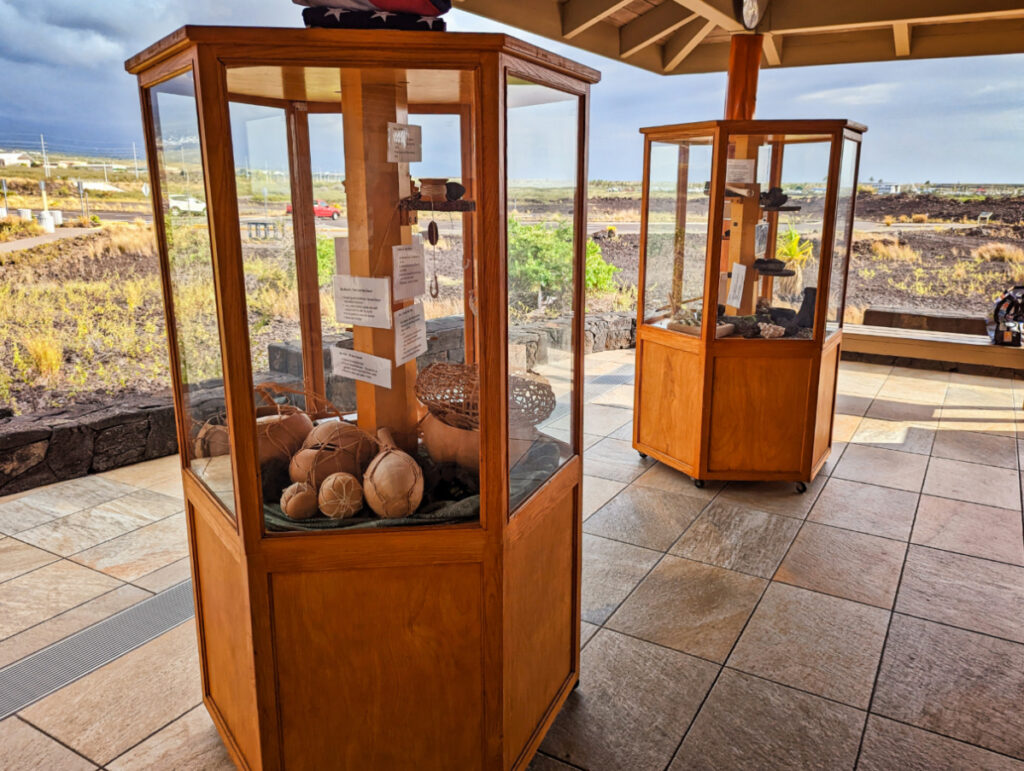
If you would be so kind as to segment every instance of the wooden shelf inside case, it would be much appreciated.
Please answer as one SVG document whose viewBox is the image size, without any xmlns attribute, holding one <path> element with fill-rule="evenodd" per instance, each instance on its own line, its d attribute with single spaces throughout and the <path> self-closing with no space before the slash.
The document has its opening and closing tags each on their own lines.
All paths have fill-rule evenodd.
<svg viewBox="0 0 1024 771">
<path fill-rule="evenodd" d="M 461 199 L 453 201 L 430 201 L 421 199 L 417 197 L 409 197 L 401 200 L 399 204 L 400 209 L 407 211 L 459 212 L 472 212 L 476 210 L 476 202 L 468 200 Z"/>
</svg>

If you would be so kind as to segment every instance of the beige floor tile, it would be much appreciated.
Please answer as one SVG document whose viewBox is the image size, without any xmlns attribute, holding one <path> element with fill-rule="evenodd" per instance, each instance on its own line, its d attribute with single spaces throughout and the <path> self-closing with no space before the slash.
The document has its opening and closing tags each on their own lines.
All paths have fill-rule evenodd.
<svg viewBox="0 0 1024 771">
<path fill-rule="evenodd" d="M 41 567 L 57 560 L 57 556 L 13 538 L 0 537 L 0 583 Z"/>
<path fill-rule="evenodd" d="M 674 555 L 765 578 L 771 577 L 800 527 L 798 520 L 716 501 L 709 506 L 670 551 Z"/>
<path fill-rule="evenodd" d="M 897 614 L 893 618 L 871 711 L 887 717 L 1019 758 L 1024 758 L 1024 711 L 1021 706 L 1024 689 L 1024 645 Z"/>
<path fill-rule="evenodd" d="M 17 717 L 12 716 L 0 722 L 0 767 L 6 771 L 29 771 L 34 768 L 43 771 L 77 771 L 96 768 L 96 766 L 68 749 Z"/>
<path fill-rule="evenodd" d="M 775 575 L 775 580 L 843 598 L 890 609 L 895 598 L 906 547 L 904 542 L 809 522 L 801 530 Z"/>
<path fill-rule="evenodd" d="M 668 771 L 716 769 L 836 769 L 853 767 L 865 718 L 864 712 L 735 671 L 724 669 L 688 733 Z"/>
<path fill-rule="evenodd" d="M 819 474 L 815 480 L 807 486 L 807 492 L 798 495 L 793 482 L 729 482 L 719 495 L 717 500 L 771 513 L 804 519 L 827 480 L 826 476 Z"/>
<path fill-rule="evenodd" d="M 900 612 L 967 629 L 1024 643 L 1024 567 L 1009 565 L 913 545 L 909 550 L 895 610 Z"/>
<path fill-rule="evenodd" d="M 180 479 L 181 471 L 180 459 L 178 455 L 173 455 L 103 472 L 98 476 L 142 488 L 150 488 L 154 482 L 162 482 L 169 478 Z"/>
<path fill-rule="evenodd" d="M 1011 387 L 992 387 L 977 385 L 967 385 L 951 382 L 945 400 L 945 406 L 962 406 L 995 407 L 1010 408 L 1014 407 L 1014 396 Z"/>
<path fill-rule="evenodd" d="M 944 383 L 949 384 L 952 373 L 944 370 L 932 369 L 921 367 L 893 366 L 889 374 L 890 379 L 898 380 L 927 381 Z"/>
<path fill-rule="evenodd" d="M 715 677 L 719 667 L 684 654 L 610 632 L 602 629 L 581 653 L 581 686 L 571 693 L 541 746 L 544 753 L 586 769 L 620 769 L 632 771 L 661 771 L 668 763 Z"/>
<path fill-rule="evenodd" d="M 725 660 L 762 594 L 766 583 L 763 579 L 667 555 L 644 580 L 606 623 L 606 627 L 655 643 L 721 663 Z"/>
<path fill-rule="evenodd" d="M 571 439 L 571 433 L 569 429 L 557 428 L 542 425 L 538 428 L 542 433 L 557 439 L 568 444 Z M 583 436 L 583 447 L 584 451 L 605 437 L 584 433 Z"/>
<path fill-rule="evenodd" d="M 915 422 L 934 422 L 940 419 L 942 412 L 942 407 L 937 404 L 921 404 L 913 402 L 901 401 L 876 397 L 866 412 L 865 417 L 881 420 Z"/>
<path fill-rule="evenodd" d="M 126 581 L 132 581 L 180 559 L 188 555 L 185 516 L 182 512 L 93 547 L 74 556 L 74 561 Z"/>
<path fill-rule="evenodd" d="M 1016 439 L 1004 436 L 962 431 L 940 431 L 937 435 L 932 453 L 936 457 L 957 460 L 1011 469 L 1018 469 Z"/>
<path fill-rule="evenodd" d="M 606 390 L 592 400 L 592 404 L 612 406 L 633 410 L 635 390 L 633 385 L 618 385 Z"/>
<path fill-rule="evenodd" d="M 905 541 L 909 538 L 919 497 L 918 493 L 891 489 L 837 478 L 828 481 L 808 516 L 808 520 L 847 529 Z"/>
<path fill-rule="evenodd" d="M 620 542 L 584 534 L 583 539 L 582 590 L 582 620 L 601 625 L 608 618 L 661 557 L 661 553 Z"/>
<path fill-rule="evenodd" d="M 582 506 L 582 514 L 584 521 L 626 487 L 626 483 L 585 475 L 583 479 Z"/>
<path fill-rule="evenodd" d="M 637 478 L 634 484 L 640 486 L 651 487 L 669 492 L 683 494 L 710 500 L 716 496 L 724 487 L 724 482 L 708 481 L 704 488 L 697 488 L 692 478 L 662 463 L 655 463 L 652 467 Z"/>
<path fill-rule="evenodd" d="M 591 447 L 584 453 L 583 468 L 586 475 L 627 483 L 635 479 L 655 462 L 649 458 L 642 458 L 629 442 L 610 438 L 606 438 Z"/>
<path fill-rule="evenodd" d="M 81 604 L 6 639 L 0 642 L 0 668 L 11 663 L 81 630 L 151 596 L 150 593 L 134 586 L 122 585 L 113 590 Z"/>
<path fill-rule="evenodd" d="M 133 584 L 154 593 L 159 593 L 191 577 L 190 559 L 185 557 L 134 580 Z"/>
<path fill-rule="evenodd" d="M 972 432 L 1005 436 L 1014 439 L 1021 426 L 1021 411 L 1007 408 L 990 407 L 948 406 L 943 407 L 939 427 L 940 431 Z"/>
<path fill-rule="evenodd" d="M 633 420 L 630 421 L 614 431 L 609 435 L 611 438 L 618 439 L 625 441 L 632 442 L 633 434 Z"/>
<path fill-rule="evenodd" d="M 868 718 L 860 759 L 857 766 L 858 771 L 891 771 L 896 768 L 908 771 L 929 771 L 963 769 L 984 769 L 988 771 L 1024 771 L 1024 763 L 996 753 L 942 736 L 876 716 L 872 715 Z"/>
<path fill-rule="evenodd" d="M 626 542 L 658 551 L 667 551 L 707 504 L 704 500 L 634 485 L 626 488 L 607 503 L 584 523 L 584 532 Z"/>
<path fill-rule="evenodd" d="M 848 442 L 856 432 L 864 418 L 847 415 L 837 413 L 834 417 L 833 428 L 833 442 Z"/>
<path fill-rule="evenodd" d="M 103 765 L 199 704 L 201 696 L 195 626 L 190 620 L 21 711 L 28 720 L 73 749 Z"/>
<path fill-rule="evenodd" d="M 861 445 L 849 444 L 844 452 L 843 456 L 831 477 L 915 492 L 920 491 L 928 464 L 929 457 L 925 456 Z"/>
<path fill-rule="evenodd" d="M 935 548 L 1024 566 L 1024 535 L 1020 510 L 1003 509 L 944 498 L 923 495 L 919 505 L 911 539 L 915 543 Z"/>
<path fill-rule="evenodd" d="M 1012 378 L 964 373 L 952 372 L 949 379 L 951 385 L 1002 390 L 1011 390 L 1014 386 L 1014 382 Z"/>
<path fill-rule="evenodd" d="M 148 771 L 152 769 L 189 769 L 207 771 L 233 771 L 235 767 L 205 707 L 201 705 L 196 707 L 163 729 L 108 764 L 106 768 L 112 771 Z"/>
<path fill-rule="evenodd" d="M 877 399 L 893 401 L 901 401 L 925 405 L 943 405 L 946 396 L 948 384 L 944 381 L 923 379 L 916 377 L 904 377 L 890 376 L 876 395 Z"/>
<path fill-rule="evenodd" d="M 0 503 L 0 533 L 12 535 L 51 521 L 61 515 L 49 510 L 27 503 L 21 498 Z"/>
<path fill-rule="evenodd" d="M 885 610 L 779 583 L 772 582 L 726 664 L 731 667 L 863 709 L 867 708 L 890 614 Z"/>
<path fill-rule="evenodd" d="M 853 444 L 867 445 L 916 454 L 929 455 L 936 435 L 935 427 L 903 421 L 893 421 L 864 418 L 851 440 Z"/>
<path fill-rule="evenodd" d="M 873 396 L 844 393 L 836 393 L 835 407 L 836 417 L 840 417 L 856 421 L 863 417 L 868 410 L 873 400 Z"/>
<path fill-rule="evenodd" d="M 20 502 L 50 511 L 59 517 L 101 504 L 135 491 L 137 488 L 127 484 L 93 475 L 54 484 L 21 498 Z"/>
<path fill-rule="evenodd" d="M 600 628 L 599 626 L 585 621 L 581 621 L 581 638 L 580 640 L 581 648 L 586 645 L 589 641 Z"/>
<path fill-rule="evenodd" d="M 93 507 L 52 521 L 18 534 L 19 538 L 39 547 L 63 556 L 69 556 L 129 532 L 150 523 L 151 519 L 140 512 L 136 513 L 114 512 L 97 507 Z"/>
<path fill-rule="evenodd" d="M 599 435 L 606 436 L 622 426 L 632 419 L 632 409 L 620 407 L 590 403 L 584 405 L 583 420 L 584 432 Z M 552 422 L 551 427 L 556 428 L 569 429 L 571 425 L 571 416 L 567 415 Z"/>
<path fill-rule="evenodd" d="M 4 609 L 0 616 L 0 640 L 13 635 L 106 592 L 120 585 L 120 581 L 64 560 L 60 560 L 0 584 L 0 608 Z"/>
<path fill-rule="evenodd" d="M 818 474 L 825 477 L 831 476 L 842 455 L 848 443 L 843 442 L 833 441 L 830 453 Z"/>
<path fill-rule="evenodd" d="M 1015 470 L 996 468 L 953 460 L 932 458 L 924 484 L 923 493 L 932 495 L 1009 509 L 1021 509 L 1020 487 L 1020 477 Z"/>
<path fill-rule="evenodd" d="M 528 767 L 528 771 L 574 771 L 574 767 L 560 761 L 538 752 L 533 759 Z"/>
</svg>

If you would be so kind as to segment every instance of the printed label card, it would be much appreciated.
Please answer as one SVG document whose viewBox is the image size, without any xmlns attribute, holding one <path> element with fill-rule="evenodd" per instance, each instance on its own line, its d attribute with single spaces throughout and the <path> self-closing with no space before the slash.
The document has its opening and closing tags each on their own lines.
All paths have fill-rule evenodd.
<svg viewBox="0 0 1024 771">
<path fill-rule="evenodd" d="M 391 388 L 391 376 L 392 366 L 390 360 L 354 350 L 331 347 L 332 372 L 337 375 L 362 381 L 384 388 Z"/>
<path fill-rule="evenodd" d="M 746 282 L 747 267 L 741 263 L 736 262 L 732 266 L 732 276 L 726 305 L 733 307 L 740 308 L 742 301 L 743 293 Z"/>
<path fill-rule="evenodd" d="M 394 285 L 393 292 L 395 302 L 408 299 L 413 299 L 424 294 L 426 290 L 424 257 L 422 241 L 418 235 L 412 244 L 406 245 L 397 245 L 392 247 L 393 257 L 393 269 L 392 273 Z"/>
<path fill-rule="evenodd" d="M 334 294 L 336 310 L 336 319 L 339 323 L 385 329 L 391 328 L 391 295 L 389 278 L 375 278 L 346 275 L 335 275 L 334 280 Z"/>
<path fill-rule="evenodd" d="M 395 366 L 401 366 L 425 353 L 428 347 L 425 322 L 425 313 L 422 303 L 417 303 L 394 313 L 395 325 Z"/>
<path fill-rule="evenodd" d="M 387 125 L 388 137 L 387 162 L 392 163 L 403 163 L 420 162 L 422 158 L 422 126 L 390 122 Z"/>
</svg>

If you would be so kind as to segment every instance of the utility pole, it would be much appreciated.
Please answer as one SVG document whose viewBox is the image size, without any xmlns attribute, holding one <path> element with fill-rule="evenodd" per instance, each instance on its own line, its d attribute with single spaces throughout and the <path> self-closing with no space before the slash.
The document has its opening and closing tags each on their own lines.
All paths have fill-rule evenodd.
<svg viewBox="0 0 1024 771">
<path fill-rule="evenodd" d="M 137 154 L 136 148 L 136 144 L 133 140 L 132 144 L 133 154 L 133 160 L 135 172 L 135 177 L 137 181 L 139 178 L 139 172 Z"/>
<path fill-rule="evenodd" d="M 50 175 L 49 172 L 49 168 L 47 158 L 44 138 L 43 134 L 40 134 L 40 139 L 43 159 L 44 175 L 48 179 Z"/>
</svg>

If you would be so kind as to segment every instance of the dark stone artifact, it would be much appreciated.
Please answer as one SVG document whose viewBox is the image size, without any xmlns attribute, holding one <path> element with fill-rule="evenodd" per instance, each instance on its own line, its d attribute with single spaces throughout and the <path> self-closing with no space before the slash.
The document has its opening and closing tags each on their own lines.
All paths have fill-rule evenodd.
<svg viewBox="0 0 1024 771">
<path fill-rule="evenodd" d="M 769 191 L 760 193 L 760 205 L 765 208 L 778 208 L 784 206 L 788 201 L 788 196 L 784 194 L 781 187 L 772 187 Z"/>
<path fill-rule="evenodd" d="M 801 306 L 796 316 L 796 322 L 800 328 L 813 328 L 816 300 L 816 287 L 805 287 L 803 291 L 803 298 Z"/>
<path fill-rule="evenodd" d="M 466 194 L 466 188 L 462 185 L 453 181 L 448 181 L 446 184 L 446 197 L 448 201 L 453 201 L 461 199 Z"/>
</svg>

